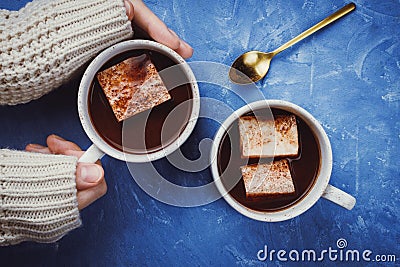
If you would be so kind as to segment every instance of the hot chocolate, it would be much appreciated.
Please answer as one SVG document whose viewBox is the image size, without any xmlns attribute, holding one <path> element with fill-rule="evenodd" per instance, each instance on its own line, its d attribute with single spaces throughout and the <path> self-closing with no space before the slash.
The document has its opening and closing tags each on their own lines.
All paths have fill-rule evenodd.
<svg viewBox="0 0 400 267">
<path fill-rule="evenodd" d="M 247 207 L 259 211 L 274 211 L 283 209 L 292 205 L 304 197 L 313 185 L 318 174 L 320 163 L 320 151 L 317 139 L 308 125 L 300 118 L 296 115 L 299 139 L 299 151 L 298 156 L 286 158 L 290 166 L 290 170 L 295 188 L 295 194 L 284 195 L 274 198 L 262 198 L 257 200 L 246 198 L 246 193 L 244 183 L 241 175 L 240 166 L 254 164 L 269 163 L 274 160 L 283 159 L 281 158 L 259 158 L 261 157 L 249 158 L 243 157 L 240 145 L 240 139 L 238 125 L 238 121 L 235 121 L 227 131 L 222 139 L 219 149 L 218 158 L 218 169 L 223 183 L 226 188 L 233 188 L 228 192 L 235 200 Z M 245 116 L 266 116 L 269 112 L 261 109 L 244 115 Z M 281 115 L 292 115 L 291 113 L 278 109 L 271 109 L 272 113 L 274 117 Z"/>
<path fill-rule="evenodd" d="M 177 86 L 173 88 L 168 88 L 168 82 L 166 85 L 170 95 L 171 99 L 149 110 L 144 111 L 129 118 L 122 122 L 118 122 L 106 97 L 97 80 L 95 78 L 89 92 L 88 105 L 89 113 L 92 124 L 97 132 L 108 144 L 117 149 L 128 153 L 139 154 L 143 154 L 159 150 L 176 140 L 185 128 L 189 120 L 192 109 L 192 103 L 190 100 L 193 98 L 191 88 L 189 83 Z M 158 52 L 144 49 L 134 50 L 123 53 L 113 58 L 103 65 L 99 72 L 119 63 L 131 57 L 147 54 L 159 72 L 169 67 L 176 65 L 176 63 L 166 56 Z M 178 67 L 175 70 L 178 76 L 186 77 L 183 70 Z"/>
</svg>

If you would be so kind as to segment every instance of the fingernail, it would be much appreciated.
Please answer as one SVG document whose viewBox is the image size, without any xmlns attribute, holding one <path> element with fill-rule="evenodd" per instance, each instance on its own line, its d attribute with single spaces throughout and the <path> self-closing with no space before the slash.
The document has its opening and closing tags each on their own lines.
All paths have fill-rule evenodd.
<svg viewBox="0 0 400 267">
<path fill-rule="evenodd" d="M 97 183 L 102 177 L 102 173 L 99 166 L 98 165 L 94 165 L 90 164 L 92 165 L 82 165 L 81 170 L 81 177 L 85 182 L 92 183 Z"/>
<path fill-rule="evenodd" d="M 182 40 L 183 45 L 188 49 L 192 49 L 192 48 L 187 42 Z"/>
<path fill-rule="evenodd" d="M 179 50 L 182 57 L 185 58 L 190 58 L 193 54 L 193 49 L 189 44 L 182 40 L 180 42 L 180 50 Z"/>
<path fill-rule="evenodd" d="M 168 27 L 169 32 L 174 36 L 178 38 L 180 37 L 176 34 L 176 32 L 169 28 Z"/>
<path fill-rule="evenodd" d="M 49 152 L 48 148 L 38 144 L 28 144 L 25 149 L 28 151 L 32 152 L 41 153 L 49 153 Z"/>
<path fill-rule="evenodd" d="M 44 146 L 37 144 L 28 144 L 29 147 L 36 149 L 41 149 L 46 148 Z"/>
<path fill-rule="evenodd" d="M 126 0 L 124 2 L 124 3 L 126 10 L 126 15 L 127 15 L 129 20 L 132 20 L 134 15 L 134 10 L 133 5 L 130 1 Z"/>
</svg>

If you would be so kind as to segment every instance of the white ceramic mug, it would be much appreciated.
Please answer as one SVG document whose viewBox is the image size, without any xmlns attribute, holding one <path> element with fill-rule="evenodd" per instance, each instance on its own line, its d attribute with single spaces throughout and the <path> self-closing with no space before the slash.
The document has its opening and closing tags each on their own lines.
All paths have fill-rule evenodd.
<svg viewBox="0 0 400 267">
<path fill-rule="evenodd" d="M 194 75 L 191 69 L 187 63 L 181 56 L 171 49 L 161 44 L 147 40 L 129 40 L 114 45 L 108 48 L 98 55 L 90 64 L 87 68 L 83 76 L 79 87 L 78 98 L 78 110 L 81 123 L 87 135 L 93 143 L 79 160 L 79 162 L 87 162 L 92 163 L 96 161 L 106 154 L 117 159 L 132 162 L 147 162 L 159 159 L 168 155 L 180 147 L 186 140 L 194 129 L 199 114 L 200 106 L 200 99 L 198 86 Z M 176 139 L 161 149 L 153 152 L 136 154 L 121 151 L 108 144 L 96 131 L 89 114 L 88 102 L 90 89 L 97 73 L 104 64 L 117 55 L 133 50 L 148 50 L 155 51 L 166 56 L 179 66 L 185 75 L 184 80 L 190 84 L 192 99 L 191 112 L 187 123 L 184 129 Z"/>
<path fill-rule="evenodd" d="M 353 208 L 356 201 L 354 197 L 339 189 L 329 184 L 332 168 L 332 152 L 330 142 L 323 128 L 311 114 L 302 108 L 290 102 L 279 100 L 261 100 L 249 104 L 239 109 L 227 118 L 221 126 L 214 139 L 214 145 L 211 152 L 211 159 L 214 159 L 211 164 L 211 170 L 217 188 L 227 202 L 235 209 L 239 212 L 248 217 L 256 220 L 272 222 L 286 220 L 299 215 L 311 208 L 321 197 L 325 198 L 349 210 Z M 310 128 L 315 135 L 316 139 L 319 144 L 320 152 L 320 164 L 319 171 L 312 186 L 301 199 L 285 208 L 274 211 L 261 211 L 252 209 L 239 202 L 229 194 L 222 181 L 218 169 L 218 154 L 221 142 L 227 130 L 239 117 L 253 111 L 263 109 L 270 109 L 272 108 L 283 110 L 293 114 L 302 119 Z"/>
</svg>

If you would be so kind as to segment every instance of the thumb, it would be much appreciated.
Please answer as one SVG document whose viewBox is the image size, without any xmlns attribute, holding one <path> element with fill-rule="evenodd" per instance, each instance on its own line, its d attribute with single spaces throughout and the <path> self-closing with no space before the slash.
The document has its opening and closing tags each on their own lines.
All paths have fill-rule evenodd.
<svg viewBox="0 0 400 267">
<path fill-rule="evenodd" d="M 93 187 L 97 186 L 103 179 L 104 175 L 104 171 L 102 167 L 96 164 L 82 163 L 78 163 L 76 173 L 76 185 L 78 190 L 84 190 Z"/>
<path fill-rule="evenodd" d="M 134 15 L 134 8 L 132 2 L 129 0 L 124 0 L 125 10 L 126 8 L 126 14 L 129 20 L 131 21 L 133 19 Z"/>
</svg>

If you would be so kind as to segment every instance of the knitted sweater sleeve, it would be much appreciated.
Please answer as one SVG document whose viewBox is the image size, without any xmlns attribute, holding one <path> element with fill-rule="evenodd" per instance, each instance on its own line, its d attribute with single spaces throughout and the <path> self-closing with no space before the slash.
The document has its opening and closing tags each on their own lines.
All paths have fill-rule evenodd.
<svg viewBox="0 0 400 267">
<path fill-rule="evenodd" d="M 25 103 L 38 98 L 59 86 L 73 75 L 77 69 L 99 52 L 115 43 L 133 36 L 131 24 L 126 15 L 126 11 L 122 0 L 34 0 L 18 11 L 0 10 L 0 105 Z"/>
<path fill-rule="evenodd" d="M 81 225 L 76 194 L 75 174 L 77 161 L 75 157 L 59 155 L 43 154 L 0 149 L 0 246 L 19 243 L 23 241 L 50 242 L 57 241 L 69 231 Z"/>
</svg>

